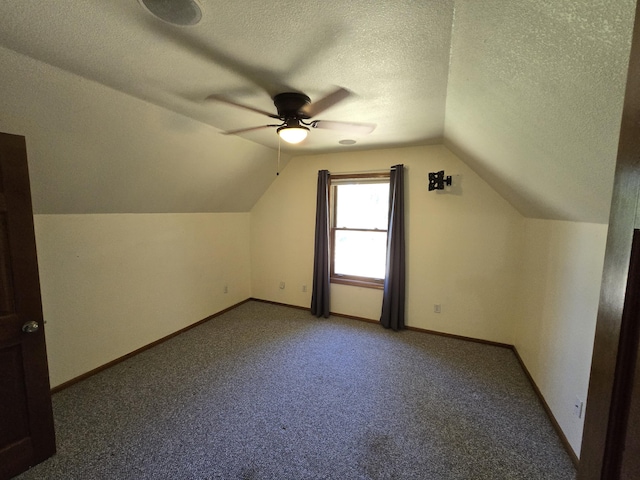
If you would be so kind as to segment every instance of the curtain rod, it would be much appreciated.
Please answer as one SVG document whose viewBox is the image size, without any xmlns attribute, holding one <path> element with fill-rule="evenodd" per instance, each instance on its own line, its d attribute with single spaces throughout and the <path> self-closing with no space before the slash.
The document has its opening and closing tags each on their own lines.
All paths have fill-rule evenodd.
<svg viewBox="0 0 640 480">
<path fill-rule="evenodd" d="M 339 172 L 333 172 L 329 171 L 330 175 L 343 175 L 364 174 L 388 174 L 391 168 L 390 169 L 384 170 L 367 170 L 361 171 Z"/>
</svg>

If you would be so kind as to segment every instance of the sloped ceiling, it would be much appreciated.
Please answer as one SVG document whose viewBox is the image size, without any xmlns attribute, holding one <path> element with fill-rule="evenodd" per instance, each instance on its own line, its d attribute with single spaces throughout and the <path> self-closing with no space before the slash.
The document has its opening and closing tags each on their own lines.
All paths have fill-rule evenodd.
<svg viewBox="0 0 640 480">
<path fill-rule="evenodd" d="M 284 91 L 303 91 L 314 100 L 330 92 L 337 84 L 354 92 L 347 100 L 323 112 L 321 119 L 376 123 L 378 128 L 369 136 L 350 136 L 331 131 L 314 130 L 302 145 L 282 147 L 291 155 L 444 142 L 526 216 L 606 223 L 607 219 L 635 0 L 540 1 L 464 0 L 429 2 L 400 1 L 370 2 L 365 1 L 281 2 L 198 0 L 203 12 L 202 22 L 192 27 L 179 27 L 157 20 L 137 0 L 61 0 L 54 2 L 0 2 L 0 45 L 206 124 L 217 132 L 271 123 L 270 119 L 253 112 L 204 99 L 211 94 L 222 94 L 262 110 L 275 111 L 269 96 Z M 278 139 L 272 129 L 246 133 L 234 140 L 278 149 Z M 130 171 L 131 183 L 149 181 L 144 171 Z M 194 178 L 202 178 L 199 163 L 185 163 Z M 347 138 L 358 142 L 347 148 L 337 142 Z M 246 149 L 232 149 L 238 156 L 247 155 Z M 247 196 L 241 208 L 253 200 Z"/>
<path fill-rule="evenodd" d="M 465 160 L 497 190 L 526 216 L 603 223 L 608 219 L 611 193 L 635 1 L 573 1 L 539 0 L 522 2 L 457 0 L 445 122 L 445 144 Z"/>
</svg>

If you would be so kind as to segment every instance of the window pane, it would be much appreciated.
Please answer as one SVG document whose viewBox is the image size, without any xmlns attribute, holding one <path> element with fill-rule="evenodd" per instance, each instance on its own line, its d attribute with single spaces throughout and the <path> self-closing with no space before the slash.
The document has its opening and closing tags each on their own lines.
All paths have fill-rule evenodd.
<svg viewBox="0 0 640 480">
<path fill-rule="evenodd" d="M 336 227 L 343 228 L 361 228 L 386 230 L 388 222 L 389 183 L 382 183 L 351 185 L 337 185 Z"/>
<path fill-rule="evenodd" d="M 336 230 L 335 235 L 334 270 L 335 274 L 362 276 L 383 279 L 385 276 L 386 254 L 386 246 L 387 232 L 368 232 Z"/>
</svg>

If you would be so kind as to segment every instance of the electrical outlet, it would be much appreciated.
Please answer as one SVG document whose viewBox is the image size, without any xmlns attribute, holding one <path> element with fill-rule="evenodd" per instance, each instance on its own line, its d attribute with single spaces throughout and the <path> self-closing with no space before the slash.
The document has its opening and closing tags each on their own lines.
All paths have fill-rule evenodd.
<svg viewBox="0 0 640 480">
<path fill-rule="evenodd" d="M 279 285 L 280 290 L 281 289 L 285 289 L 285 282 L 283 281 L 281 281 Z"/>
<path fill-rule="evenodd" d="M 441 313 L 441 305 L 439 304 L 434 304 L 434 313 Z"/>
<path fill-rule="evenodd" d="M 307 285 L 302 285 L 302 292 L 307 292 Z"/>
<path fill-rule="evenodd" d="M 583 412 L 584 402 L 578 397 L 575 398 L 575 399 L 573 411 L 574 416 L 578 418 L 582 418 Z"/>
</svg>

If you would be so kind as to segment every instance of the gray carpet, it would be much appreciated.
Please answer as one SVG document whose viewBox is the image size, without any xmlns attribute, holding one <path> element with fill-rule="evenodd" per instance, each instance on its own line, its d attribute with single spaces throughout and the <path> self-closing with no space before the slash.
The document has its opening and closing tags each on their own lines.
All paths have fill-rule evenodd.
<svg viewBox="0 0 640 480">
<path fill-rule="evenodd" d="M 511 350 L 411 331 L 392 332 L 375 325 L 342 318 L 316 319 L 305 311 L 252 301 L 63 391 L 53 396 L 58 454 L 17 478 L 22 479 L 409 479 L 574 479 L 575 470 Z"/>
</svg>

